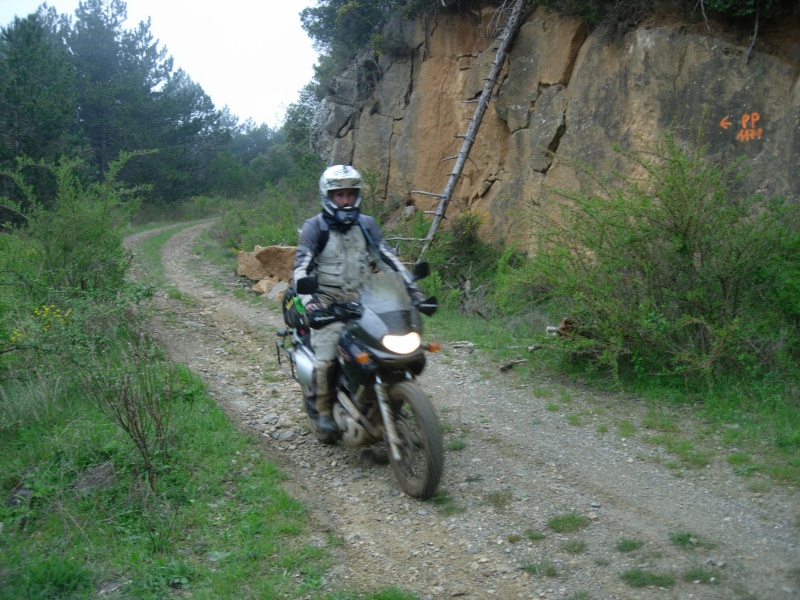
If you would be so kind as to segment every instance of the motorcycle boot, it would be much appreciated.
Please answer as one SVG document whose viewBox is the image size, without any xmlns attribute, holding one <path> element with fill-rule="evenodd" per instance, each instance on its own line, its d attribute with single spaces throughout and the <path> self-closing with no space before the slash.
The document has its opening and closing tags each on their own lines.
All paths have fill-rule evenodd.
<svg viewBox="0 0 800 600">
<path fill-rule="evenodd" d="M 318 361 L 316 375 L 316 395 L 314 410 L 316 414 L 316 418 L 311 416 L 311 411 L 309 411 L 309 415 L 315 422 L 317 428 L 322 435 L 328 435 L 338 433 L 339 429 L 332 417 L 331 375 L 333 370 L 334 361 Z"/>
</svg>

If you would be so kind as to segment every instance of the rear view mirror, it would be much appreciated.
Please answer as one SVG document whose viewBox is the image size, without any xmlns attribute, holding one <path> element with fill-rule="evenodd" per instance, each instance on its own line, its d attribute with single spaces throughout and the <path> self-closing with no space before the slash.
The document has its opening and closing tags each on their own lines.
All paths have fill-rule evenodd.
<svg viewBox="0 0 800 600">
<path fill-rule="evenodd" d="M 413 274 L 416 280 L 422 279 L 426 277 L 430 274 L 429 263 L 425 262 L 419 262 L 414 264 Z"/>
</svg>

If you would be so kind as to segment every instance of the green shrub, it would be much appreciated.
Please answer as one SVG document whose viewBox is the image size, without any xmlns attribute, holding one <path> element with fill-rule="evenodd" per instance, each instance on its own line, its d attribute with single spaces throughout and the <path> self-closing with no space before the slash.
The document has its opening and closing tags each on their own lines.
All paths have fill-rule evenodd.
<svg viewBox="0 0 800 600">
<path fill-rule="evenodd" d="M 491 298 L 497 265 L 503 250 L 480 239 L 479 232 L 483 216 L 477 213 L 467 212 L 452 218 L 449 229 L 438 231 L 434 242 L 422 259 L 430 263 L 434 276 L 421 282 L 426 292 L 436 294 L 440 305 L 469 314 L 479 314 L 486 316 L 492 311 Z M 406 232 L 411 238 L 422 239 L 427 236 L 431 221 L 419 214 L 415 219 L 406 225 Z M 401 256 L 418 256 L 423 243 L 401 244 Z"/>
<path fill-rule="evenodd" d="M 211 237 L 225 247 L 251 251 L 255 245 L 263 246 L 284 244 L 289 245 L 296 245 L 298 241 L 298 233 L 304 221 L 320 210 L 320 205 L 315 201 L 308 200 L 309 194 L 301 198 L 287 181 L 278 186 L 267 185 L 267 189 L 255 198 L 244 201 L 230 202 L 222 211 L 222 220 L 211 229 Z M 294 183 L 302 189 L 300 181 Z"/>
<path fill-rule="evenodd" d="M 638 377 L 677 375 L 687 380 L 711 382 L 722 373 L 745 373 L 752 376 L 794 368 L 798 352 L 800 316 L 797 309 L 799 247 L 798 207 L 781 200 L 739 196 L 737 186 L 745 174 L 739 163 L 719 167 L 705 158 L 701 128 L 689 149 L 682 148 L 671 129 L 665 132 L 650 151 L 624 153 L 645 176 L 644 182 L 620 177 L 617 189 L 600 181 L 604 194 L 593 196 L 562 190 L 552 193 L 554 213 L 540 206 L 533 215 L 537 229 L 536 258 L 505 276 L 505 286 L 524 286 L 537 291 L 533 299 L 545 302 L 575 323 L 575 334 L 564 346 L 588 359 L 588 367 L 608 369 L 617 378 L 624 367 Z"/>
<path fill-rule="evenodd" d="M 112 164 L 104 182 L 85 185 L 76 174 L 82 164 L 78 161 L 63 161 L 56 166 L 22 160 L 16 173 L 3 172 L 21 188 L 26 188 L 22 174 L 26 167 L 34 166 L 52 173 L 56 182 L 56 197 L 45 204 L 29 196 L 29 204 L 18 212 L 24 219 L 24 224 L 11 233 L 25 240 L 26 250 L 25 262 L 7 255 L 4 260 L 12 263 L 12 270 L 5 275 L 15 280 L 19 290 L 22 283 L 29 290 L 37 288 L 39 293 L 46 294 L 53 291 L 70 294 L 76 292 L 115 293 L 123 283 L 125 273 L 130 261 L 129 253 L 122 246 L 121 226 L 137 207 L 136 202 L 127 199 L 132 192 L 116 185 L 116 176 L 129 157 L 123 156 L 120 160 Z M 0 205 L 15 207 L 7 198 L 2 198 Z"/>
<path fill-rule="evenodd" d="M 82 164 L 78 161 L 63 161 L 56 165 L 20 160 L 16 171 L 2 171 L 0 175 L 10 180 L 24 201 L 16 203 L 6 197 L 0 198 L 0 215 L 6 218 L 0 233 L 0 358 L 0 380 L 13 371 L 18 378 L 30 372 L 26 365 L 39 363 L 45 357 L 54 364 L 72 361 L 80 364 L 79 354 L 95 344 L 116 321 L 104 319 L 111 305 L 123 300 L 126 294 L 125 272 L 130 262 L 130 254 L 122 245 L 122 225 L 136 207 L 135 191 L 122 188 L 116 182 L 118 173 L 130 156 L 125 156 L 111 165 L 104 182 L 87 184 L 80 179 Z M 54 181 L 52 198 L 38 199 L 24 174 L 34 170 L 49 173 Z"/>
</svg>

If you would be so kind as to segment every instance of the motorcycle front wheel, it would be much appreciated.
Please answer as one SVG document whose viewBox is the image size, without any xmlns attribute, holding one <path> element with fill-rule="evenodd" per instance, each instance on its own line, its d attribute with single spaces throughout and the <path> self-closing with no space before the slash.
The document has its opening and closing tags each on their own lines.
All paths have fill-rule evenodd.
<svg viewBox="0 0 800 600">
<path fill-rule="evenodd" d="M 443 450 L 440 425 L 432 404 L 422 390 L 413 382 L 401 382 L 391 387 L 388 392 L 393 410 L 395 426 L 400 442 L 399 446 L 400 456 L 399 461 L 389 452 L 391 467 L 403 490 L 414 498 L 427 499 L 434 495 L 443 471 Z"/>
</svg>

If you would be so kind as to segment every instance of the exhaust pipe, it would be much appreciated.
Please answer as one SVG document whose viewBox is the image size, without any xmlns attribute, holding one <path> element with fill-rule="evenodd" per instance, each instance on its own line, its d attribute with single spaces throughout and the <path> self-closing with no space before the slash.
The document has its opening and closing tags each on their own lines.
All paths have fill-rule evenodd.
<svg viewBox="0 0 800 600">
<path fill-rule="evenodd" d="M 316 366 L 316 360 L 312 352 L 305 346 L 300 345 L 293 348 L 289 354 L 296 366 L 297 380 L 303 387 L 311 387 L 314 382 Z"/>
</svg>

